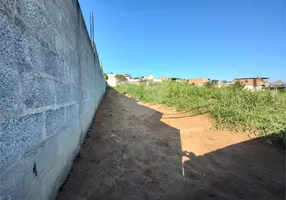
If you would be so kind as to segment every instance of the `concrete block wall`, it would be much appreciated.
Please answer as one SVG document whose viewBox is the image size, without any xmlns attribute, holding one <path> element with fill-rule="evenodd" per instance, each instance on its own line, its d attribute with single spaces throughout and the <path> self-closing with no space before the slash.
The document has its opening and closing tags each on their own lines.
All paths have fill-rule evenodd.
<svg viewBox="0 0 286 200">
<path fill-rule="evenodd" d="M 96 50 L 92 48 L 82 14 L 77 0 L 0 0 L 0 199 L 42 200 L 53 199 L 68 173 L 73 160 L 79 149 L 88 128 L 104 94 L 106 85 Z"/>
</svg>

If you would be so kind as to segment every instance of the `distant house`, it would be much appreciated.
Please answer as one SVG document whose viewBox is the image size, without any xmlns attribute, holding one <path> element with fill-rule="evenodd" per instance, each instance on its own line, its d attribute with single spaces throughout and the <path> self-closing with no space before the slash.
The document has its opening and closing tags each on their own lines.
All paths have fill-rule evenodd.
<svg viewBox="0 0 286 200">
<path fill-rule="evenodd" d="M 278 81 L 274 81 L 270 86 L 269 89 L 272 90 L 285 90 L 286 88 L 286 82 L 280 80 L 276 80 Z"/>
<path fill-rule="evenodd" d="M 201 86 L 210 81 L 210 79 L 206 78 L 195 78 L 197 79 L 192 79 L 188 80 L 189 85 L 190 84 L 197 85 Z"/>
<path fill-rule="evenodd" d="M 185 79 L 174 77 L 170 77 L 171 81 L 183 82 L 184 80 Z"/>
<path fill-rule="evenodd" d="M 153 81 L 154 82 L 162 82 L 162 79 L 158 78 L 154 78 Z"/>
<path fill-rule="evenodd" d="M 265 77 L 255 77 L 253 78 L 237 78 L 236 77 L 235 82 L 240 82 L 240 83 L 245 85 L 245 88 L 252 90 L 259 90 L 263 88 L 271 86 L 270 85 L 269 78 Z"/>
<path fill-rule="evenodd" d="M 131 79 L 131 75 L 129 74 L 123 74 L 127 79 L 127 80 Z"/>
<path fill-rule="evenodd" d="M 107 84 L 112 87 L 116 86 L 117 85 L 117 81 L 115 77 L 116 75 L 117 74 L 109 73 L 107 75 L 108 77 Z"/>
<path fill-rule="evenodd" d="M 160 79 L 163 81 L 171 81 L 171 78 L 169 77 L 161 77 Z"/>
<path fill-rule="evenodd" d="M 231 81 L 227 81 L 223 80 L 225 81 L 218 81 L 218 85 L 217 85 L 219 88 L 223 86 L 225 87 L 230 86 L 234 83 Z"/>
<path fill-rule="evenodd" d="M 277 80 L 273 82 L 272 85 L 281 86 L 286 86 L 286 81 L 278 80 Z"/>
<path fill-rule="evenodd" d="M 131 78 L 126 80 L 128 80 L 128 83 L 133 84 L 139 84 L 140 80 L 141 79 L 134 79 L 136 78 L 132 79 Z"/>
<path fill-rule="evenodd" d="M 185 80 L 181 78 L 173 77 L 161 77 L 160 80 L 163 81 L 171 81 L 184 82 Z"/>
<path fill-rule="evenodd" d="M 142 80 L 151 81 L 153 80 L 154 76 L 152 75 L 146 75 L 148 76 L 144 76 L 142 79 Z"/>
</svg>

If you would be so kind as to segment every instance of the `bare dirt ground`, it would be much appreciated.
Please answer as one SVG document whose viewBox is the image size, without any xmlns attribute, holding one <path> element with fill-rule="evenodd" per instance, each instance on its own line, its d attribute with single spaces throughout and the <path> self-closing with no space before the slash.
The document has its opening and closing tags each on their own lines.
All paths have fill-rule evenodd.
<svg viewBox="0 0 286 200">
<path fill-rule="evenodd" d="M 270 200 L 285 199 L 285 173 L 284 168 L 285 164 L 284 155 L 279 149 L 264 145 L 259 138 L 250 140 L 249 136 L 222 131 L 211 130 L 211 125 L 207 116 L 192 116 L 187 113 L 179 113 L 163 106 L 148 104 L 144 104 L 109 89 L 106 94 L 96 115 L 93 127 L 89 133 L 90 137 L 86 139 L 81 149 L 80 156 L 74 163 L 66 182 L 61 188 L 57 198 L 59 200 L 132 199 L 188 199 L 193 200 L 217 199 L 221 200 L 228 199 Z"/>
</svg>

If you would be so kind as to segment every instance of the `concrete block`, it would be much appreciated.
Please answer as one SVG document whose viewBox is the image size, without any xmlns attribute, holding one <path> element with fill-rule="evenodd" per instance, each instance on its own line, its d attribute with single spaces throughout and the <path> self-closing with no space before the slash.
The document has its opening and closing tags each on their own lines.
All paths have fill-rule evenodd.
<svg viewBox="0 0 286 200">
<path fill-rule="evenodd" d="M 0 170 L 0 176 L 4 173 L 7 168 L 14 162 L 15 162 L 17 158 L 40 143 L 42 139 L 43 117 L 42 113 L 37 114 L 33 114 L 25 116 L 20 118 L 10 119 L 5 120 L 1 122 L 0 131 L 1 135 L 0 140 L 0 144 L 1 148 L 0 151 L 1 155 Z"/>
<path fill-rule="evenodd" d="M 6 16 L 2 17 L 0 12 L 0 19 L 2 19 L 3 24 L 0 25 L 1 27 L 5 27 L 4 29 L 0 29 L 0 54 L 1 60 L 4 64 L 2 65 L 11 66 L 18 66 L 20 73 L 29 71 L 33 70 L 38 71 L 42 71 L 43 67 L 41 55 L 41 51 L 42 45 L 37 39 L 26 30 L 27 28 L 21 19 L 16 18 L 14 21 Z"/>
<path fill-rule="evenodd" d="M 1 60 L 0 63 L 0 82 L 1 80 L 0 89 L 0 118 L 2 117 L 13 116 L 21 114 L 23 112 L 23 108 L 21 96 L 20 91 L 19 77 L 19 73 L 15 70 L 1 65 Z"/>
<path fill-rule="evenodd" d="M 93 81 L 86 79 L 88 78 L 83 77 L 82 80 L 82 87 L 86 89 L 90 89 L 90 88 L 93 83 L 92 84 Z"/>
<path fill-rule="evenodd" d="M 44 199 L 45 193 L 45 182 L 42 181 L 46 179 L 46 176 L 53 176 L 55 180 L 58 176 L 58 174 L 50 174 L 49 172 L 54 168 L 57 163 L 59 159 L 63 161 L 63 165 L 66 165 L 66 162 L 62 159 L 63 157 L 59 150 L 59 140 L 58 134 L 54 136 L 49 138 L 48 140 L 44 141 L 38 145 L 34 146 L 34 148 L 25 154 L 19 162 L 7 171 L 1 179 L 3 184 L 1 189 L 0 195 L 8 195 L 16 199 Z"/>
<path fill-rule="evenodd" d="M 73 86 L 72 84 L 71 88 L 70 99 L 72 101 L 78 101 L 78 95 L 79 91 L 78 90 L 78 86 Z"/>
<path fill-rule="evenodd" d="M 90 102 L 84 102 L 82 106 L 84 111 L 80 116 L 80 126 L 82 135 L 81 136 L 81 142 L 82 140 L 83 139 L 86 132 L 89 128 L 91 122 L 95 112 L 95 106 L 90 106 Z"/>
<path fill-rule="evenodd" d="M 82 117 L 82 115 L 84 115 L 86 110 L 87 110 L 88 105 L 87 101 L 83 102 L 81 104 L 80 116 Z"/>
<path fill-rule="evenodd" d="M 27 26 L 31 32 L 33 32 L 41 42 L 43 44 L 50 47 L 54 46 L 55 42 L 54 39 L 55 33 L 55 29 L 46 21 L 45 17 L 44 6 L 42 1 L 28 0 L 20 0 L 22 1 L 17 1 L 17 9 L 18 13 Z"/>
<path fill-rule="evenodd" d="M 22 159 L 26 161 L 26 167 L 27 165 L 28 169 L 26 173 L 25 183 L 27 183 L 27 186 L 24 186 L 27 190 L 32 191 L 32 188 L 28 188 L 28 184 L 34 182 L 37 178 L 45 176 L 47 172 L 51 170 L 55 164 L 57 159 L 60 157 L 61 153 L 59 150 L 59 146 L 58 139 L 57 135 L 55 135 L 43 141 L 25 154 Z"/>
<path fill-rule="evenodd" d="M 24 30 L 25 29 L 18 24 L 20 23 L 16 23 L 15 19 L 13 19 L 10 17 L 2 13 L 0 13 L 0 55 L 1 65 L 11 66 L 14 65 L 18 64 L 20 62 L 25 58 L 24 55 L 21 42 L 22 42 L 21 37 L 22 34 Z"/>
<path fill-rule="evenodd" d="M 62 78 L 61 79 L 62 82 L 68 84 L 68 85 L 72 85 L 73 81 L 72 83 L 72 70 L 70 66 L 65 62 L 64 63 L 64 67 L 63 71 L 64 69 L 64 74 Z"/>
<path fill-rule="evenodd" d="M 71 167 L 72 162 L 70 161 L 68 162 L 62 158 L 58 158 L 54 166 L 51 171 L 47 173 L 45 177 L 42 178 L 43 184 L 44 182 L 45 192 L 46 196 L 43 198 L 48 200 L 51 199 L 55 199 L 58 191 L 61 185 L 64 181 L 67 176 L 69 171 Z"/>
<path fill-rule="evenodd" d="M 0 7 L 4 6 L 3 7 L 3 8 L 8 9 L 12 12 L 15 13 L 16 11 L 16 0 L 3 0 L 1 1 L 0 2 Z"/>
<path fill-rule="evenodd" d="M 74 14 L 76 13 L 71 12 L 72 10 L 72 5 L 70 4 L 75 4 L 71 1 L 65 1 L 59 0 L 61 1 L 56 1 L 57 6 L 60 8 L 61 8 L 61 13 L 62 11 L 68 20 L 69 18 L 69 23 L 73 23 L 72 22 L 77 20 L 74 19 L 76 19 Z"/>
<path fill-rule="evenodd" d="M 34 184 L 38 185 L 37 186 L 31 189 L 33 190 L 31 191 L 30 192 L 26 197 L 22 198 L 24 200 L 32 200 L 37 199 L 42 200 L 47 199 L 46 195 L 47 195 L 45 187 L 44 188 L 45 183 L 42 181 L 39 182 Z"/>
<path fill-rule="evenodd" d="M 6 197 L 6 199 L 21 199 L 22 193 L 24 193 L 23 190 L 24 182 L 26 174 L 26 162 L 22 162 L 24 163 L 20 163 L 13 167 L 7 172 L 0 177 L 0 183 L 1 181 L 0 188 L 0 198 Z"/>
<path fill-rule="evenodd" d="M 66 43 L 66 39 L 61 35 L 62 34 L 56 33 L 55 38 L 55 46 L 56 54 L 60 56 L 62 59 L 67 60 L 69 56 L 69 48 L 70 48 L 67 42 Z"/>
<path fill-rule="evenodd" d="M 77 30 L 77 28 L 79 23 L 78 20 L 74 19 L 75 20 L 70 20 L 69 17 L 68 19 L 66 15 L 63 15 L 63 20 L 67 22 L 68 27 L 70 28 L 71 32 L 75 34 L 75 37 L 77 37 L 78 28 Z M 74 16 L 76 15 L 76 10 L 75 13 L 71 14 Z M 75 42 L 77 42 L 76 39 Z"/>
<path fill-rule="evenodd" d="M 88 111 L 90 110 L 92 106 L 91 105 L 95 103 L 92 101 L 85 101 L 83 102 L 82 103 L 82 110 L 81 115 L 83 115 Z"/>
<path fill-rule="evenodd" d="M 87 57 L 85 56 L 89 54 L 88 53 L 84 54 L 84 55 L 83 59 L 87 61 L 82 65 L 82 69 L 83 75 L 84 77 L 88 78 L 89 74 L 88 68 L 89 68 L 90 65 L 91 67 L 91 62 L 87 60 L 89 59 L 85 58 Z M 91 71 L 93 70 L 91 69 L 90 73 L 93 73 Z"/>
<path fill-rule="evenodd" d="M 89 93 L 90 98 L 94 99 L 96 96 L 94 89 L 93 91 L 92 89 Z"/>
<path fill-rule="evenodd" d="M 78 73 L 79 68 L 78 65 L 78 59 L 77 54 L 74 50 L 70 49 L 68 49 L 68 55 L 70 56 L 66 57 L 65 63 L 66 62 L 70 67 L 70 68 Z"/>
<path fill-rule="evenodd" d="M 52 136 L 49 142 L 50 144 L 45 146 L 49 146 L 45 152 L 49 153 L 50 157 L 47 157 L 47 161 L 43 161 L 44 162 L 42 166 L 44 167 L 45 162 L 48 164 L 48 160 L 52 160 L 53 164 L 49 170 L 44 172 L 46 173 L 39 177 L 43 183 L 42 185 L 45 189 L 45 194 L 46 196 L 42 199 L 54 199 L 57 193 L 59 188 L 65 179 L 71 167 L 74 156 L 72 151 L 73 151 L 79 147 L 75 141 L 77 141 L 75 132 L 72 132 L 68 127 L 64 127 L 56 135 Z M 49 152 L 48 149 L 55 147 L 55 145 L 59 153 L 55 153 L 52 151 Z M 44 155 L 41 155 L 42 159 L 46 159 Z M 74 131 L 79 131 L 75 129 L 74 129 Z M 40 165 L 39 168 L 40 170 Z"/>
<path fill-rule="evenodd" d="M 82 93 L 82 100 L 86 100 L 90 98 L 89 95 L 89 91 L 88 90 L 84 90 L 83 88 Z"/>
<path fill-rule="evenodd" d="M 68 24 L 72 23 L 67 20 L 62 20 L 61 25 L 61 26 L 63 29 L 61 33 L 65 39 L 68 44 L 69 44 L 71 49 L 74 50 L 76 49 L 76 36 L 74 32 L 72 30 Z M 72 22 L 73 24 L 73 21 Z"/>
<path fill-rule="evenodd" d="M 27 108 L 37 108 L 50 105 L 54 105 L 55 103 L 55 88 L 54 81 L 50 79 L 44 78 L 37 74 L 33 73 L 22 73 L 21 78 L 22 90 L 23 102 Z"/>
<path fill-rule="evenodd" d="M 69 125 L 73 124 L 78 123 L 79 119 L 79 113 L 77 104 L 73 104 L 75 105 L 67 106 L 66 109 L 66 120 L 67 124 L 71 124 Z"/>
<path fill-rule="evenodd" d="M 6 172 L 1 178 L 0 195 L 7 195 L 15 199 L 44 199 L 44 195 L 45 182 L 41 179 L 45 179 L 47 175 L 57 178 L 58 174 L 48 174 L 48 172 L 52 170 L 58 161 L 59 157 L 58 144 L 58 137 L 51 137 L 47 141 L 35 146 L 34 149 L 26 153 L 20 161 Z"/>
<path fill-rule="evenodd" d="M 47 21 L 50 21 L 58 32 L 62 32 L 61 23 L 63 17 L 63 13 L 61 12 L 59 7 L 58 6 L 55 1 L 44 1 L 45 11 L 45 19 L 46 17 Z"/>
<path fill-rule="evenodd" d="M 44 70 L 42 55 L 42 51 L 41 53 L 43 47 L 41 43 L 32 35 L 27 31 L 23 33 L 21 37 L 21 47 L 23 50 L 23 58 L 21 63 L 19 66 L 19 71 L 20 73 L 34 71 L 38 72 L 41 71 L 43 72 Z"/>
<path fill-rule="evenodd" d="M 81 132 L 79 126 L 79 119 L 77 122 L 77 126 L 68 126 L 64 129 L 57 135 L 59 146 L 59 152 L 61 152 L 61 159 L 66 161 L 67 162 L 72 161 L 75 155 L 75 151 L 77 151 L 80 147 L 79 139 L 80 137 Z"/>
<path fill-rule="evenodd" d="M 48 49 L 44 47 L 41 50 L 41 54 L 43 62 L 44 71 L 48 74 L 57 78 L 63 78 L 65 71 L 64 64 L 64 60 L 56 54 Z"/>
<path fill-rule="evenodd" d="M 76 67 L 71 65 L 70 66 L 70 77 L 69 81 L 75 85 L 79 85 L 79 78 L 80 76 L 79 71 L 79 67 L 77 64 Z"/>
<path fill-rule="evenodd" d="M 63 107 L 56 110 L 49 110 L 45 112 L 46 122 L 46 126 L 45 124 L 47 135 L 49 136 L 53 135 L 57 133 L 63 128 L 64 128 L 65 124 L 65 114 L 64 107 Z"/>
<path fill-rule="evenodd" d="M 70 100 L 70 85 L 64 84 L 57 82 L 55 82 L 56 88 L 56 102 L 59 106 L 59 104 L 68 103 Z"/>
<path fill-rule="evenodd" d="M 39 185 L 39 178 L 37 172 L 37 168 L 32 159 L 24 159 L 22 160 L 21 160 L 15 165 L 6 172 L 1 178 L 0 195 L 4 195 L 9 196 L 13 199 L 22 199 L 30 193 L 36 185 Z"/>
</svg>

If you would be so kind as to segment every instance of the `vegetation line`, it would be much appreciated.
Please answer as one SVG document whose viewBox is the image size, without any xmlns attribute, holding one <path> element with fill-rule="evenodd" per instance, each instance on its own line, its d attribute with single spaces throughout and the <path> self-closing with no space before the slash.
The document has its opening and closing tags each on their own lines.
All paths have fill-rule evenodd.
<svg viewBox="0 0 286 200">
<path fill-rule="evenodd" d="M 286 96 L 286 92 L 277 92 L 263 91 L 251 92 L 241 89 L 241 87 L 224 87 L 220 88 L 209 86 L 196 86 L 185 83 L 173 82 L 163 82 L 165 83 L 149 84 L 151 85 L 142 84 L 138 85 L 132 84 L 122 84 L 116 87 L 119 92 L 136 97 L 145 102 L 152 102 L 160 104 L 164 104 L 175 108 L 179 111 L 186 111 L 198 114 L 209 113 L 215 128 L 220 129 L 224 129 L 234 131 L 246 131 L 257 132 L 265 136 L 274 135 L 274 138 L 282 141 L 285 145 L 286 137 L 286 106 L 285 102 Z"/>
</svg>

